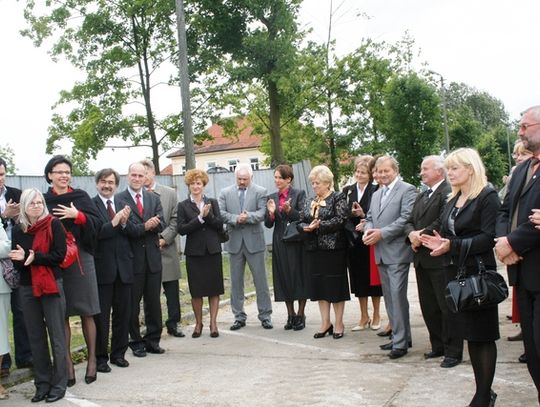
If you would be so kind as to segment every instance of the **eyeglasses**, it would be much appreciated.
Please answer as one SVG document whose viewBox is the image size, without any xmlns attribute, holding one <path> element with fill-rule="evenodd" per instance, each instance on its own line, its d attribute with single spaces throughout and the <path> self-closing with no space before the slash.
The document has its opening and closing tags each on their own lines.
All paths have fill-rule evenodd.
<svg viewBox="0 0 540 407">
<path fill-rule="evenodd" d="M 51 171 L 51 173 L 61 175 L 71 175 L 71 171 L 62 171 L 54 170 L 56 171 Z"/>
<path fill-rule="evenodd" d="M 520 129 L 525 131 L 530 127 L 531 127 L 535 126 L 540 125 L 540 123 L 533 123 L 531 124 L 523 123 L 519 125 L 519 127 Z"/>
<path fill-rule="evenodd" d="M 45 204 L 41 201 L 36 201 L 38 202 L 31 202 L 27 205 L 30 207 L 39 207 L 44 205 Z"/>
</svg>

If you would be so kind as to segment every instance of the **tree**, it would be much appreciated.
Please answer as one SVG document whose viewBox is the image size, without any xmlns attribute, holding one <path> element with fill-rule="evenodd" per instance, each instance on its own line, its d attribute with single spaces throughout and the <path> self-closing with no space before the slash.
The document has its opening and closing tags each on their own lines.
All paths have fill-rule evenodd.
<svg viewBox="0 0 540 407">
<path fill-rule="evenodd" d="M 233 83 L 251 84 L 257 82 L 263 84 L 267 98 L 267 117 L 263 122 L 267 128 L 270 138 L 272 164 L 284 163 L 284 157 L 281 138 L 281 124 L 283 97 L 280 87 L 281 81 L 285 79 L 294 67 L 297 47 L 301 34 L 297 28 L 295 20 L 301 0 L 277 0 L 269 2 L 265 0 L 239 0 L 228 2 L 222 2 L 211 0 L 201 0 L 189 2 L 187 14 L 189 22 L 192 48 L 198 50 L 198 56 L 194 58 L 196 64 L 207 67 L 211 70 L 221 65 L 222 70 Z M 222 65 L 216 62 L 222 60 Z"/>
<path fill-rule="evenodd" d="M 30 27 L 22 33 L 32 39 L 37 47 L 50 37 L 54 40 L 49 52 L 53 58 L 63 57 L 87 75 L 84 80 L 75 84 L 71 90 L 61 92 L 59 100 L 54 107 L 57 111 L 53 115 L 47 142 L 47 152 L 51 153 L 60 139 L 69 138 L 73 143 L 73 155 L 77 157 L 95 157 L 111 139 L 129 140 L 133 146 L 146 146 L 152 148 L 152 159 L 159 174 L 159 156 L 181 137 L 181 128 L 178 110 L 161 119 L 157 118 L 153 106 L 153 90 L 160 80 L 166 79 L 172 68 L 170 58 L 176 53 L 175 30 L 175 3 L 170 0 L 72 0 L 46 2 L 43 7 L 36 8 L 34 1 L 26 1 L 25 16 Z M 143 111 L 138 111 L 133 105 L 142 105 Z M 67 114 L 57 112 L 67 109 Z"/>
<path fill-rule="evenodd" d="M 15 154 L 13 149 L 7 144 L 5 145 L 0 145 L 0 158 L 2 158 L 6 163 L 6 174 L 11 175 L 15 175 L 17 171 L 17 169 L 15 165 Z"/>
<path fill-rule="evenodd" d="M 441 145 L 440 102 L 435 89 L 415 73 L 410 73 L 403 76 L 398 76 L 389 82 L 386 88 L 385 103 L 385 114 L 386 118 L 384 128 L 387 140 L 393 147 L 397 159 L 400 165 L 400 172 L 405 180 L 414 184 L 418 184 L 418 169 L 424 156 L 439 152 Z"/>
</svg>

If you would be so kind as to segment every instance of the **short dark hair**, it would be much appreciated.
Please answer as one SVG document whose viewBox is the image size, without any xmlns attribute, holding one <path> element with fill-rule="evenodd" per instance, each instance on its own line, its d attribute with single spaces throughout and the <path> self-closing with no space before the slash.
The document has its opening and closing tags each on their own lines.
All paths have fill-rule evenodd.
<svg viewBox="0 0 540 407">
<path fill-rule="evenodd" d="M 71 161 L 63 155 L 54 155 L 48 162 L 45 167 L 44 172 L 45 178 L 48 184 L 51 184 L 52 180 L 50 179 L 48 175 L 53 169 L 56 165 L 61 164 L 67 164 L 70 168 L 71 172 L 73 168 Z"/>
<path fill-rule="evenodd" d="M 290 179 L 291 181 L 294 179 L 294 175 L 293 170 L 291 166 L 286 164 L 281 164 L 276 167 L 274 171 L 279 172 L 280 176 L 284 179 Z"/>
<path fill-rule="evenodd" d="M 118 186 L 120 181 L 120 176 L 118 172 L 111 168 L 106 168 L 99 171 L 95 174 L 95 183 L 97 184 L 101 179 L 109 177 L 110 175 L 114 175 L 115 179 L 115 183 L 117 187 Z"/>
<path fill-rule="evenodd" d="M 0 166 L 4 166 L 4 167 L 7 171 L 7 165 L 6 161 L 2 158 L 0 156 Z"/>
</svg>

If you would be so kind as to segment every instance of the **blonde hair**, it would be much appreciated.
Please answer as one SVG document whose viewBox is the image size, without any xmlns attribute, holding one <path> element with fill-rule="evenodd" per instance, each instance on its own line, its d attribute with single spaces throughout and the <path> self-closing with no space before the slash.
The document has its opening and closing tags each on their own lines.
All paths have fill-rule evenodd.
<svg viewBox="0 0 540 407">
<path fill-rule="evenodd" d="M 459 148 L 459 149 L 452 151 L 445 160 L 445 165 L 448 170 L 449 166 L 458 165 L 468 167 L 472 169 L 472 173 L 470 181 L 470 192 L 468 198 L 472 199 L 478 196 L 483 189 L 488 185 L 485 167 L 477 151 L 471 148 Z M 452 190 L 449 196 L 449 200 L 456 196 L 461 190 L 459 187 L 452 186 Z"/>
<path fill-rule="evenodd" d="M 28 229 L 31 225 L 30 221 L 26 212 L 31 202 L 37 197 L 41 199 L 43 204 L 43 211 L 42 215 L 48 215 L 49 213 L 43 194 L 39 190 L 35 188 L 29 188 L 22 191 L 20 199 L 20 208 L 19 221 L 23 232 L 26 233 Z"/>
<path fill-rule="evenodd" d="M 206 172 L 206 171 L 199 169 L 189 169 L 185 174 L 184 183 L 188 186 L 195 181 L 195 180 L 200 179 L 203 184 L 203 187 L 207 185 L 209 181 L 209 178 Z"/>
<path fill-rule="evenodd" d="M 333 187 L 333 178 L 334 178 L 333 174 L 329 168 L 327 166 L 323 165 L 318 165 L 313 168 L 310 173 L 308 177 L 310 181 L 312 181 L 317 178 L 322 182 L 328 184 L 331 190 Z"/>
</svg>

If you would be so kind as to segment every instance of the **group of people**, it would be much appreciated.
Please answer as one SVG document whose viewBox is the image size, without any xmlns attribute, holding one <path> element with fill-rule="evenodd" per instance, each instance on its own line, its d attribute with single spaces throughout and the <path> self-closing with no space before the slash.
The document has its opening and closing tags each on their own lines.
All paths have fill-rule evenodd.
<svg viewBox="0 0 540 407">
<path fill-rule="evenodd" d="M 499 332 L 497 305 L 473 311 L 450 312 L 445 299 L 445 285 L 455 278 L 461 261 L 469 275 L 478 273 L 478 260 L 491 269 L 496 267 L 496 257 L 508 267 L 510 284 L 515 288 L 528 368 L 536 386 L 540 391 L 540 311 L 536 305 L 540 295 L 540 281 L 534 268 L 540 259 L 540 185 L 536 182 L 540 149 L 540 105 L 523 112 L 518 132 L 523 147 L 531 154 L 513 170 L 502 205 L 500 197 L 488 182 L 485 169 L 477 150 L 461 147 L 445 156 L 426 156 L 419 171 L 425 188 L 422 193 L 399 177 L 399 163 L 391 155 L 358 157 L 355 161 L 354 183 L 336 192 L 333 173 L 324 165 L 315 166 L 308 175 L 314 195 L 293 187 L 294 173 L 288 164 L 274 168 L 275 193 L 268 194 L 265 188 L 254 183 L 251 165 L 237 164 L 234 184 L 221 190 L 217 200 L 206 196 L 204 189 L 209 180 L 206 172 L 195 168 L 184 175 L 189 197 L 178 203 L 175 190 L 156 184 L 152 161 L 135 162 L 129 167 L 127 190 L 117 193 L 119 174 L 113 169 L 100 170 L 95 176 L 97 194 L 92 200 L 85 191 L 71 187 L 72 164 L 63 156 L 54 156 L 45 167 L 45 177 L 51 188 L 44 194 L 33 187 L 14 197 L 4 183 L 6 162 L 0 161 L 0 211 L 4 225 L 0 231 L 0 258 L 9 258 L 21 276 L 13 313 L 20 309 L 31 354 L 24 360 L 34 365 L 36 393 L 32 401 L 56 402 L 75 381 L 70 351 L 70 316 L 80 316 L 88 353 L 85 383 L 95 382 L 97 372 L 111 372 L 110 363 L 120 367 L 130 366 L 124 355 L 129 347 L 135 357 L 165 353 L 159 345 L 163 326 L 160 296 L 163 287 L 168 307 L 167 333 L 181 338 L 178 278 L 180 271 L 175 235 L 185 236 L 186 269 L 195 322 L 192 338 L 199 338 L 203 331 L 203 300 L 207 296 L 210 312 L 210 337 L 219 338 L 217 319 L 220 295 L 224 293 L 222 255 L 222 242 L 230 257 L 232 330 L 244 328 L 247 318 L 244 306 L 244 275 L 246 262 L 253 276 L 259 320 L 263 329 L 272 329 L 272 304 L 266 274 L 264 228 L 272 228 L 272 273 L 275 302 L 286 302 L 287 316 L 283 329 L 297 331 L 306 327 L 305 307 L 308 299 L 319 303 L 320 325 L 313 338 L 344 338 L 343 313 L 352 292 L 359 300 L 359 320 L 353 331 L 372 329 L 392 339 L 381 347 L 391 360 L 404 357 L 412 345 L 407 289 L 410 263 L 414 265 L 421 309 L 429 334 L 430 347 L 424 355 L 426 359 L 441 358 L 440 367 L 451 368 L 461 363 L 465 339 L 477 387 L 469 406 L 494 406 L 497 395 L 493 390 Z M 0 354 L 7 355 L 7 314 L 11 289 L 0 278 Z M 65 265 L 72 235 L 79 251 L 75 262 Z M 139 317 L 141 300 L 144 304 L 145 335 L 140 332 Z M 380 306 L 383 298 L 389 323 L 383 330 Z M 112 336 L 108 352 L 112 309 Z M 52 363 L 46 336 L 51 341 Z M 173 271 L 166 275 L 167 263 Z M 371 296 L 373 312 L 368 311 Z"/>
</svg>

